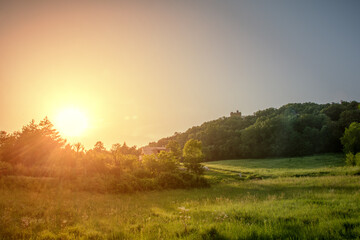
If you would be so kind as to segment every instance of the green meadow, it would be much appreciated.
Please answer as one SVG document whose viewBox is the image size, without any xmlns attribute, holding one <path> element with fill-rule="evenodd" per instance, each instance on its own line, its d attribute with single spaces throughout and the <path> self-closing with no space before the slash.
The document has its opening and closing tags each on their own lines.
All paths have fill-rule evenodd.
<svg viewBox="0 0 360 240">
<path fill-rule="evenodd" d="M 130 194 L 110 194 L 71 190 L 70 183 L 48 178 L 39 178 L 3 176 L 0 180 L 0 239 L 360 239 L 360 167 L 344 167 L 343 155 L 319 155 L 308 157 L 273 159 L 252 159 L 232 160 L 203 163 L 210 169 L 204 173 L 211 184 L 209 188 L 139 192 Z"/>
<path fill-rule="evenodd" d="M 304 157 L 284 158 L 254 159 L 245 159 L 210 162 L 206 163 L 206 164 L 213 172 L 218 173 L 213 176 L 219 178 L 223 173 L 226 176 L 234 176 L 237 178 L 241 172 L 242 179 L 255 178 L 263 179 L 267 178 L 290 177 L 322 176 L 328 175 L 353 175 L 357 173 L 357 168 L 353 168 L 344 167 L 344 156 L 341 154 L 325 154 L 321 155 L 309 156 Z M 229 179 L 225 177 L 223 180 L 227 181 Z"/>
</svg>

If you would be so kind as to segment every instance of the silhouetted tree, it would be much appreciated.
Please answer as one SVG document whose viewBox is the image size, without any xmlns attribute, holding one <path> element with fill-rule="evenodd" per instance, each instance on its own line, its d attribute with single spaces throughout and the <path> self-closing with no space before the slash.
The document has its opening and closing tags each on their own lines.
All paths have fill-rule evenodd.
<svg viewBox="0 0 360 240">
<path fill-rule="evenodd" d="M 22 131 L 14 133 L 3 138 L 1 145 L 1 149 L 2 159 L 13 164 L 21 164 L 29 166 L 32 165 L 43 164 L 49 159 L 50 155 L 59 150 L 63 147 L 66 141 L 60 137 L 59 133 L 53 128 L 53 126 L 46 116 L 38 125 L 33 120 L 27 125 L 22 128 Z"/>
<path fill-rule="evenodd" d="M 76 143 L 72 145 L 74 146 L 72 146 L 74 149 L 76 153 L 78 153 L 83 152 L 85 148 L 84 145 L 79 142 Z"/>
<path fill-rule="evenodd" d="M 104 147 L 104 143 L 100 141 L 97 141 L 94 146 L 93 150 L 99 152 L 106 151 L 106 148 Z"/>
</svg>

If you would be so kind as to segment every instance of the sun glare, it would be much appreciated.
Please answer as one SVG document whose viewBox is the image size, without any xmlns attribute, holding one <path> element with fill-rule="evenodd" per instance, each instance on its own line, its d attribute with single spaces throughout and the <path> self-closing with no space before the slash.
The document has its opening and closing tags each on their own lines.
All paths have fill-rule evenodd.
<svg viewBox="0 0 360 240">
<path fill-rule="evenodd" d="M 79 136 L 87 129 L 88 125 L 88 119 L 86 115 L 81 111 L 79 109 L 73 108 L 68 108 L 59 112 L 56 117 L 54 125 L 61 135 L 68 136 L 68 137 Z"/>
</svg>

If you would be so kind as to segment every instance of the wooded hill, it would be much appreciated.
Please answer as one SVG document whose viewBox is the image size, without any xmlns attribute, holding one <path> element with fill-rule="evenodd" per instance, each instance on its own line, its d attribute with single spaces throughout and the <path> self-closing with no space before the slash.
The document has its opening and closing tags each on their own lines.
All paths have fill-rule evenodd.
<svg viewBox="0 0 360 240">
<path fill-rule="evenodd" d="M 229 117 L 222 117 L 216 120 L 206 122 L 199 126 L 195 126 L 182 133 L 176 133 L 172 136 L 160 139 L 158 142 L 149 143 L 149 146 L 165 146 L 171 139 L 178 142 L 183 146 L 191 138 L 202 141 L 206 161 L 215 160 L 243 158 L 286 157 L 310 155 L 331 152 L 342 152 L 342 146 L 339 139 L 343 135 L 345 128 L 349 126 L 352 122 L 360 122 L 360 111 L 359 102 L 355 101 L 350 102 L 342 101 L 338 103 L 319 104 L 313 103 L 293 103 L 287 104 L 279 108 L 270 108 L 256 112 L 252 115 L 246 116 L 242 116 L 240 111 L 232 112 Z"/>
</svg>

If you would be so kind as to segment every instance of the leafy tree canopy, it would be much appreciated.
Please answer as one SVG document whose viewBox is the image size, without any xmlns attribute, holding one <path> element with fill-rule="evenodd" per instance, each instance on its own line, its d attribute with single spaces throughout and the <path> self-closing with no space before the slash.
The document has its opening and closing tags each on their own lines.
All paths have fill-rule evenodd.
<svg viewBox="0 0 360 240">
<path fill-rule="evenodd" d="M 344 149 L 343 149 L 345 153 L 350 153 L 355 154 L 359 152 L 360 152 L 360 123 L 356 122 L 352 122 L 349 127 L 345 129 L 345 131 L 343 137 L 341 138 L 341 142 L 343 145 Z"/>
<path fill-rule="evenodd" d="M 253 115 L 245 116 L 238 111 L 231 113 L 229 117 L 224 117 L 211 121 L 206 122 L 199 126 L 192 127 L 183 133 L 176 132 L 173 136 L 163 138 L 158 141 L 148 144 L 151 146 L 165 146 L 172 141 L 176 141 L 180 144 L 180 148 L 185 146 L 186 142 L 191 139 L 195 139 L 201 141 L 204 154 L 207 161 L 212 160 L 216 160 L 240 158 L 285 157 L 301 156 L 315 154 L 331 152 L 341 152 L 342 148 L 340 140 L 346 128 L 353 122 L 360 122 L 360 114 L 359 103 L 355 101 L 350 102 L 342 101 L 339 103 L 319 104 L 313 103 L 289 103 L 277 109 L 271 108 L 257 111 Z"/>
</svg>

